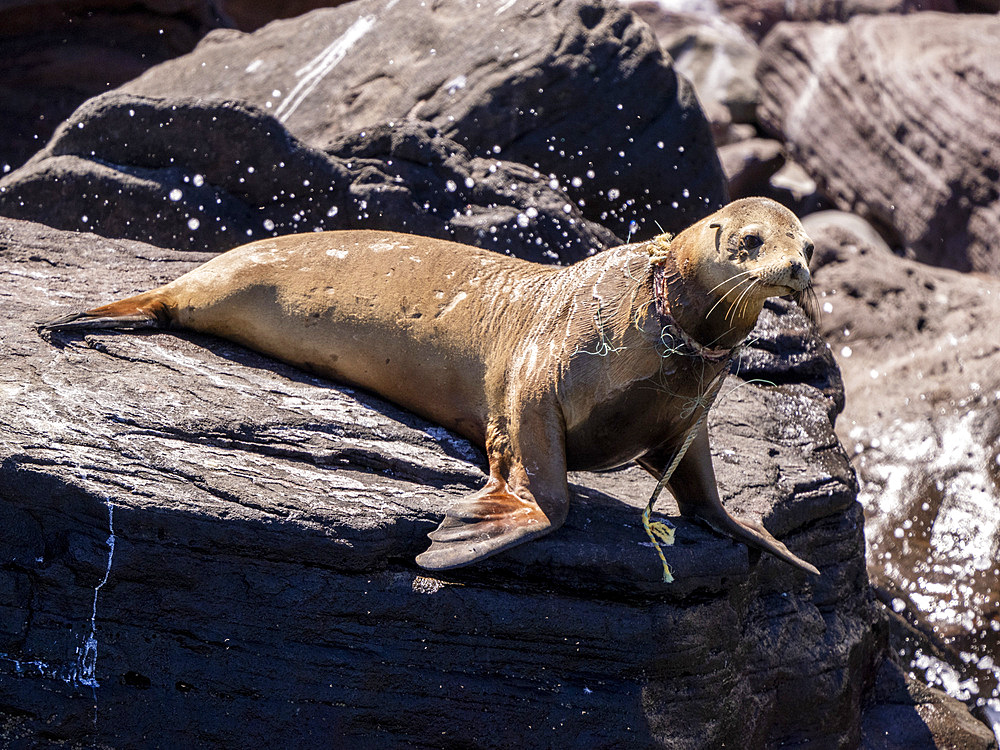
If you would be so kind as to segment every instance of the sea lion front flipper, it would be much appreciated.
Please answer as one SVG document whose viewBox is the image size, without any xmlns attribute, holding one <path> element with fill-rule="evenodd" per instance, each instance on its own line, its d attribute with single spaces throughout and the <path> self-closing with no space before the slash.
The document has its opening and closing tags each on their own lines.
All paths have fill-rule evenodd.
<svg viewBox="0 0 1000 750">
<path fill-rule="evenodd" d="M 730 515 L 721 502 L 711 458 L 707 426 L 702 425 L 670 480 L 669 485 L 683 516 L 701 520 L 715 530 L 747 544 L 771 553 L 798 568 L 820 576 L 820 570 L 797 556 L 759 524 L 739 520 Z M 659 476 L 672 456 L 668 449 L 662 453 L 658 450 L 647 454 L 639 460 L 640 464 L 655 476 Z"/>
<path fill-rule="evenodd" d="M 506 481 L 492 477 L 483 489 L 456 502 L 447 512 L 439 527 L 428 535 L 432 542 L 428 550 L 417 556 L 416 561 L 421 567 L 432 570 L 445 570 L 463 566 L 490 556 L 528 540 L 548 533 L 552 528 L 552 524 L 538 505 L 532 500 L 523 498 L 512 492 Z"/>
<path fill-rule="evenodd" d="M 491 426 L 487 439 L 487 452 L 490 463 L 490 479 L 483 489 L 456 502 L 447 512 L 439 527 L 429 534 L 432 545 L 415 559 L 425 569 L 444 570 L 459 567 L 481 560 L 529 540 L 542 536 L 561 526 L 568 512 L 569 493 L 566 475 L 565 433 L 554 399 L 525 400 L 511 420 L 509 432 L 497 422 Z"/>
</svg>

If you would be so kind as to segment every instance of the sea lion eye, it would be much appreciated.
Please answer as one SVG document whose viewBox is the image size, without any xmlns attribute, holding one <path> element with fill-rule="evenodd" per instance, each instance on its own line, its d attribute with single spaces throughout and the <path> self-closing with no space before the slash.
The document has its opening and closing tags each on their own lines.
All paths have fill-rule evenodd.
<svg viewBox="0 0 1000 750">
<path fill-rule="evenodd" d="M 750 234 L 743 239 L 743 245 L 748 250 L 754 250 L 760 247 L 764 244 L 762 239 L 758 235 Z"/>
<path fill-rule="evenodd" d="M 803 246 L 803 251 L 807 264 L 810 263 L 814 252 L 814 244 L 807 241 L 804 247 Z"/>
</svg>

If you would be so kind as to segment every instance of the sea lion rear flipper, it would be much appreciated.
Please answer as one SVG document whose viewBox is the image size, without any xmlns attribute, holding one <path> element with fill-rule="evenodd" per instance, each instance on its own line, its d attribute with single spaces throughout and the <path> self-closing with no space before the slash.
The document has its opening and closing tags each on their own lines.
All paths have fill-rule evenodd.
<svg viewBox="0 0 1000 750">
<path fill-rule="evenodd" d="M 797 556 L 759 524 L 739 520 L 730 515 L 723 505 L 719 496 L 710 452 L 707 428 L 703 424 L 670 480 L 669 485 L 683 516 L 700 520 L 719 532 L 749 545 L 770 553 L 800 569 L 819 576 L 820 572 L 816 567 Z M 672 457 L 653 451 L 640 459 L 639 463 L 656 477 Z"/>
<path fill-rule="evenodd" d="M 74 330 L 108 328 L 120 329 L 125 328 L 159 328 L 166 327 L 169 317 L 169 312 L 164 302 L 164 295 L 157 289 L 82 312 L 70 314 L 56 319 L 36 324 L 36 329 L 40 332 L 56 330 Z"/>
<path fill-rule="evenodd" d="M 432 544 L 428 550 L 417 556 L 416 562 L 426 569 L 443 570 L 459 567 L 485 558 L 528 540 L 548 533 L 552 528 L 552 524 L 535 501 L 522 498 L 510 490 L 505 481 L 492 478 L 484 489 L 459 501 L 448 510 L 446 516 L 437 529 L 429 534 Z"/>
</svg>

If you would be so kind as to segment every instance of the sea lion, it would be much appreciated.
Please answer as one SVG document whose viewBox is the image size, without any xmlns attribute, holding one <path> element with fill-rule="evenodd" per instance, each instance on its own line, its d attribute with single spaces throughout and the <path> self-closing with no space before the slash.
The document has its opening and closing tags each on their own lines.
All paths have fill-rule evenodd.
<svg viewBox="0 0 1000 750">
<path fill-rule="evenodd" d="M 682 513 L 813 573 L 819 573 L 760 526 L 732 518 L 720 502 L 703 418 L 735 351 L 753 327 L 767 297 L 803 293 L 809 288 L 812 245 L 794 214 L 771 200 L 757 198 L 735 201 L 678 234 L 606 250 L 567 268 L 539 265 L 443 240 L 379 231 L 322 232 L 264 239 L 231 250 L 158 289 L 39 325 L 43 331 L 83 328 L 178 327 L 218 335 L 320 375 L 369 389 L 484 446 L 490 465 L 486 487 L 452 505 L 417 562 L 426 569 L 444 570 L 472 563 L 559 528 L 569 511 L 568 470 L 606 470 L 634 461 L 659 478 L 684 443 L 690 446 L 668 482 Z"/>
</svg>

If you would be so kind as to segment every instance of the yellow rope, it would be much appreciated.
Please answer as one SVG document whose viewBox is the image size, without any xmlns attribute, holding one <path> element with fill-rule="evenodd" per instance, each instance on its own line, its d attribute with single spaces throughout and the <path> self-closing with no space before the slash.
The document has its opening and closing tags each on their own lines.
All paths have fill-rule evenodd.
<svg viewBox="0 0 1000 750">
<path fill-rule="evenodd" d="M 673 543 L 673 530 L 660 522 L 650 522 L 649 518 L 655 503 L 664 486 L 667 484 L 705 420 L 710 406 L 714 401 L 727 372 L 728 368 L 721 371 L 701 402 L 702 410 L 696 422 L 689 430 L 681 446 L 659 480 L 642 515 L 643 527 L 654 546 L 663 566 L 663 583 L 673 582 L 673 575 L 662 549 L 661 542 L 669 545 Z"/>
</svg>

